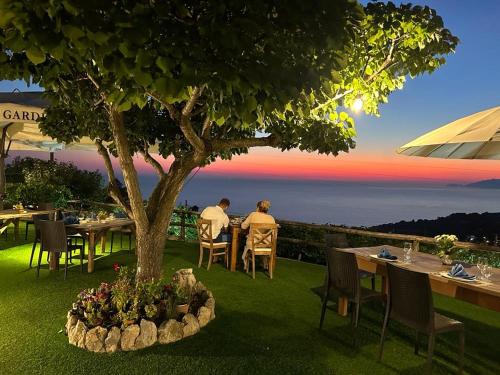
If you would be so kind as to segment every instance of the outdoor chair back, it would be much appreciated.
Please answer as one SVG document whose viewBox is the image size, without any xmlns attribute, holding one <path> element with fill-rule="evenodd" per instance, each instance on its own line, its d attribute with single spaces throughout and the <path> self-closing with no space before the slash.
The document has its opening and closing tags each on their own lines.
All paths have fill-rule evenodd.
<svg viewBox="0 0 500 375">
<path fill-rule="evenodd" d="M 251 239 L 252 247 L 254 251 L 265 250 L 275 251 L 277 234 L 277 224 L 252 223 L 254 224 L 250 224 L 249 234 Z"/>
<path fill-rule="evenodd" d="M 404 324 L 421 332 L 429 333 L 433 327 L 434 312 L 431 287 L 428 274 L 412 271 L 391 264 L 387 264 L 387 268 L 389 284 L 389 298 L 388 303 L 390 310 L 390 318 L 397 320 Z"/>
<path fill-rule="evenodd" d="M 41 247 L 42 251 L 55 252 L 66 252 L 68 243 L 67 244 L 67 239 L 65 226 L 63 221 L 39 221 L 39 225 L 41 237 Z"/>
<path fill-rule="evenodd" d="M 337 249 L 338 248 L 326 248 L 326 254 L 328 270 L 328 279 L 329 287 L 336 290 L 346 297 L 353 300 L 357 300 L 359 296 L 360 284 L 358 267 L 355 254 Z"/>
<path fill-rule="evenodd" d="M 213 243 L 212 232 L 212 225 L 211 220 L 203 219 L 201 219 L 201 218 L 197 220 L 197 228 L 198 238 L 201 244 L 202 242 L 209 243 Z"/>
<path fill-rule="evenodd" d="M 201 218 L 197 220 L 197 229 L 199 244 L 199 248 L 200 252 L 198 266 L 200 268 L 203 261 L 203 257 L 204 249 L 208 249 L 209 253 L 208 263 L 207 270 L 209 270 L 214 259 L 219 256 L 224 256 L 226 265 L 227 268 L 229 260 L 228 254 L 228 250 L 229 244 L 226 242 L 214 242 L 212 235 L 212 224 L 211 220 Z"/>
<path fill-rule="evenodd" d="M 251 223 L 249 230 L 250 246 L 247 250 L 245 261 L 245 267 L 247 272 L 249 272 L 249 261 L 252 261 L 252 276 L 255 280 L 255 256 L 263 256 L 268 258 L 267 266 L 269 272 L 269 276 L 272 280 L 276 261 L 276 249 L 278 225 L 269 223 Z"/>
<path fill-rule="evenodd" d="M 32 216 L 33 221 L 35 229 L 35 239 L 38 240 L 40 239 L 40 222 L 43 221 L 48 221 L 49 219 L 49 215 L 47 214 L 37 214 Z"/>
</svg>

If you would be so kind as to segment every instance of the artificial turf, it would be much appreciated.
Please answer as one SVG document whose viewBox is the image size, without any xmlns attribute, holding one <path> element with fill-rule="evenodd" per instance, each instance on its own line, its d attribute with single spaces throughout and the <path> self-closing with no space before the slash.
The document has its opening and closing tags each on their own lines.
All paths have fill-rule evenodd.
<svg viewBox="0 0 500 375">
<path fill-rule="evenodd" d="M 168 242 L 164 258 L 164 273 L 169 276 L 179 268 L 194 267 L 196 277 L 212 290 L 216 299 L 216 319 L 194 336 L 169 345 L 156 346 L 139 351 L 110 354 L 94 354 L 69 345 L 66 336 L 60 332 L 64 326 L 68 309 L 81 289 L 96 286 L 102 281 L 112 281 L 115 275 L 112 269 L 112 263 L 134 264 L 135 254 L 124 250 L 114 252 L 96 260 L 95 274 L 80 273 L 78 266 L 70 270 L 65 282 L 62 271 L 50 273 L 47 269 L 42 270 L 39 280 L 35 276 L 35 270 L 27 268 L 31 247 L 31 243 L 16 245 L 1 239 L 0 245 L 0 374 L 285 374 L 421 374 L 425 368 L 425 343 L 419 356 L 413 355 L 413 333 L 396 324 L 391 326 L 382 363 L 376 361 L 383 309 L 376 305 L 363 307 L 357 347 L 352 346 L 350 321 L 328 310 L 322 332 L 318 328 L 321 302 L 309 289 L 321 284 L 324 277 L 324 267 L 279 258 L 274 280 L 270 280 L 261 272 L 254 281 L 242 272 L 230 273 L 219 264 L 213 265 L 210 271 L 196 268 L 198 251 L 197 245 L 174 241 Z M 466 323 L 466 347 L 465 372 L 473 374 L 500 374 L 500 314 L 445 297 L 435 296 L 435 304 L 439 311 Z M 458 337 L 452 333 L 440 336 L 437 342 L 434 359 L 434 374 L 442 374 L 456 372 Z"/>
</svg>

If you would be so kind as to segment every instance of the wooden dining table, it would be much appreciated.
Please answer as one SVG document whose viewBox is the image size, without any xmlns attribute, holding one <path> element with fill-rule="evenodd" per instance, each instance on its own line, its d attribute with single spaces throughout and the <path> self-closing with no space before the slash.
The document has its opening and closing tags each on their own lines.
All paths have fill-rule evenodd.
<svg viewBox="0 0 500 375">
<path fill-rule="evenodd" d="M 382 248 L 386 248 L 393 255 L 397 256 L 398 260 L 392 263 L 398 266 L 414 271 L 425 273 L 429 275 L 432 291 L 436 293 L 464 301 L 489 309 L 500 312 L 500 269 L 493 268 L 492 275 L 488 281 L 477 280 L 472 282 L 465 281 L 455 278 L 451 279 L 442 275 L 449 271 L 451 266 L 447 266 L 443 265 L 439 257 L 422 252 L 414 251 L 412 255 L 412 263 L 406 263 L 402 262 L 404 249 L 397 247 L 387 245 L 383 246 L 352 248 L 345 248 L 341 250 L 355 253 L 359 269 L 377 274 L 382 276 L 382 291 L 386 294 L 388 290 L 387 275 L 387 261 L 372 256 L 379 253 Z M 338 307 L 338 311 L 340 315 L 347 315 L 348 301 L 340 297 Z M 463 264 L 467 273 L 471 275 L 480 275 L 478 268 L 474 265 Z"/>
<path fill-rule="evenodd" d="M 4 232 L 11 223 L 14 224 L 14 239 L 17 241 L 19 238 L 19 224 L 21 219 L 32 219 L 33 215 L 44 214 L 53 214 L 57 212 L 57 209 L 47 210 L 16 210 L 10 209 L 8 210 L 0 210 L 0 235 Z"/>
<path fill-rule="evenodd" d="M 96 243 L 100 236 L 101 239 L 101 252 L 105 252 L 106 235 L 109 230 L 113 228 L 130 227 L 134 225 L 134 221 L 129 219 L 113 218 L 115 219 L 107 219 L 103 221 L 99 221 L 95 220 L 91 221 L 82 221 L 78 224 L 70 224 L 66 225 L 68 234 L 73 233 L 78 233 L 87 238 L 88 246 L 88 266 L 87 264 L 88 273 L 92 273 L 94 270 L 94 259 L 96 251 Z M 55 265 L 50 265 L 53 266 L 58 267 Z"/>
</svg>

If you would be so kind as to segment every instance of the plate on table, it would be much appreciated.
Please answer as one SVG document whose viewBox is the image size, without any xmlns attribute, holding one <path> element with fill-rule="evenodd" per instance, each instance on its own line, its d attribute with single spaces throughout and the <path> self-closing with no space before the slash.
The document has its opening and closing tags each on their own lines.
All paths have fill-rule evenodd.
<svg viewBox="0 0 500 375">
<path fill-rule="evenodd" d="M 396 262 L 399 260 L 397 259 L 390 259 L 377 257 L 379 256 L 375 254 L 370 254 L 370 257 L 383 261 L 390 262 Z"/>
<path fill-rule="evenodd" d="M 449 272 L 443 271 L 438 273 L 440 274 L 439 275 L 449 279 L 470 283 L 473 283 L 478 282 L 477 278 L 472 279 L 468 279 L 457 277 L 452 276 L 447 273 Z"/>
</svg>

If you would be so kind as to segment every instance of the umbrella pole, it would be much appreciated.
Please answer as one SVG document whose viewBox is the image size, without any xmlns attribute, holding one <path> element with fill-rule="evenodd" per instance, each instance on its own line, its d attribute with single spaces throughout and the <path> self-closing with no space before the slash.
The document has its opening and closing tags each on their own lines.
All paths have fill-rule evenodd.
<svg viewBox="0 0 500 375">
<path fill-rule="evenodd" d="M 50 154 L 49 158 L 50 162 L 54 162 L 54 152 L 50 152 Z"/>
<path fill-rule="evenodd" d="M 5 160 L 7 156 L 8 151 L 5 146 L 7 135 L 7 131 L 8 125 L 2 129 L 2 133 L 0 141 L 0 210 L 4 210 L 4 202 L 6 185 L 5 166 Z"/>
</svg>

